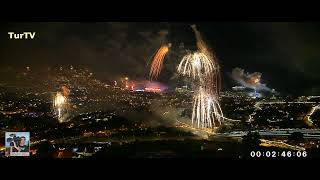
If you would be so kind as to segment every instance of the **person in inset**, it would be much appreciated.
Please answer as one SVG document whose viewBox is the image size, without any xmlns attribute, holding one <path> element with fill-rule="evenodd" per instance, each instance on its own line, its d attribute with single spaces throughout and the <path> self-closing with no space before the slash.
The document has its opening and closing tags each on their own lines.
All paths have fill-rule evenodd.
<svg viewBox="0 0 320 180">
<path fill-rule="evenodd" d="M 20 140 L 17 145 L 16 142 L 13 141 L 13 145 L 12 152 L 29 152 L 29 146 L 24 143 L 26 143 L 26 139 L 24 136 L 20 137 Z"/>
</svg>

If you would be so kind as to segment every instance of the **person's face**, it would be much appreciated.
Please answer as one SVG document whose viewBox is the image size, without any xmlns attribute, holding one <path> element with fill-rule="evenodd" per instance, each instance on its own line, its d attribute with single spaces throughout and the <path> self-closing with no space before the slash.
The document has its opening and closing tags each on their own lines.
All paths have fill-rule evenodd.
<svg viewBox="0 0 320 180">
<path fill-rule="evenodd" d="M 25 143 L 25 138 L 21 138 L 20 145 L 24 145 Z"/>
</svg>

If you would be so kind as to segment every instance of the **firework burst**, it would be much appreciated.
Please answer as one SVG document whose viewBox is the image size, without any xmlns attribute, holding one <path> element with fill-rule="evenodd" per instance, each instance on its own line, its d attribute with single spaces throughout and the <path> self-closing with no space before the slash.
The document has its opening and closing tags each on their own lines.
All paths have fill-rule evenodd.
<svg viewBox="0 0 320 180">
<path fill-rule="evenodd" d="M 61 94 L 63 93 L 57 92 L 56 96 L 55 94 L 53 105 L 56 110 L 57 110 L 58 114 L 58 118 L 62 117 L 61 116 L 61 112 L 66 103 L 66 97 Z"/>
<path fill-rule="evenodd" d="M 158 77 L 161 71 L 164 59 L 169 50 L 169 49 L 171 46 L 170 42 L 169 44 L 161 46 L 156 53 L 152 61 L 149 76 L 151 80 L 156 80 Z"/>
<path fill-rule="evenodd" d="M 221 124 L 223 120 L 223 114 L 220 106 L 218 101 L 215 96 L 214 96 L 209 92 L 207 92 L 204 88 L 200 86 L 198 91 L 195 94 L 193 98 L 193 103 L 192 120 L 192 124 L 198 128 L 203 128 L 201 129 L 208 128 L 212 128 L 216 126 L 216 124 Z"/>
<path fill-rule="evenodd" d="M 177 70 L 181 75 L 191 77 L 195 80 L 199 80 L 201 82 L 205 79 L 212 78 L 213 72 L 216 68 L 210 58 L 203 53 L 199 52 L 193 52 L 195 53 L 190 53 L 184 56 L 179 65 Z"/>
<path fill-rule="evenodd" d="M 63 106 L 66 102 L 66 98 L 59 92 L 58 91 L 54 99 L 54 105 L 55 107 L 59 107 Z"/>
</svg>

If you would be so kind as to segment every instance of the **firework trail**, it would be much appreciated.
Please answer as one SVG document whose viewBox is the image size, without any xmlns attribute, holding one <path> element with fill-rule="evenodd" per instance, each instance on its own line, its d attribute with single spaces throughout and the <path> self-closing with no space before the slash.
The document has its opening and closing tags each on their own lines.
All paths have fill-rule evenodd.
<svg viewBox="0 0 320 180">
<path fill-rule="evenodd" d="M 169 43 L 169 44 L 161 46 L 156 53 L 151 64 L 151 68 L 150 71 L 149 76 L 151 80 L 156 80 L 158 77 L 161 71 L 164 59 L 169 50 L 170 46 L 171 48 L 171 43 Z"/>
<path fill-rule="evenodd" d="M 196 25 L 191 25 L 191 29 L 192 28 L 194 32 L 196 37 L 197 43 L 196 43 L 199 50 L 204 53 L 209 54 L 210 54 L 206 45 L 202 38 L 202 37 L 199 31 L 197 30 Z"/>
<path fill-rule="evenodd" d="M 216 123 L 219 123 L 220 126 L 223 119 L 223 114 L 221 108 L 217 99 L 216 100 L 216 96 L 212 96 L 211 93 L 207 92 L 204 88 L 200 86 L 198 91 L 195 94 L 193 100 L 192 122 L 193 126 L 195 124 L 197 128 L 203 128 L 201 129 L 208 128 L 212 128 L 216 126 Z"/>
</svg>

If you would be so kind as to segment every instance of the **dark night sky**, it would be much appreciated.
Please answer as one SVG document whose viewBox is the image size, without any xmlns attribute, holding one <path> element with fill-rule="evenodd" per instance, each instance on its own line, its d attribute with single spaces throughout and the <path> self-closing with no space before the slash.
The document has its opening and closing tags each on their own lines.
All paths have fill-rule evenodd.
<svg viewBox="0 0 320 180">
<path fill-rule="evenodd" d="M 123 75 L 128 75 L 134 78 L 146 78 L 148 71 L 145 64 L 162 42 L 173 42 L 172 52 L 168 56 L 161 80 L 165 82 L 173 75 L 174 67 L 178 62 L 181 55 L 178 48 L 183 41 L 185 49 L 195 49 L 195 37 L 188 23 L 68 23 L 52 23 L 9 23 L 0 25 L 0 63 L 1 67 L 14 66 L 30 66 L 34 68 L 42 68 L 51 65 L 63 64 L 68 65 L 88 65 L 100 80 L 108 80 Z M 235 84 L 227 74 L 235 67 L 242 68 L 249 72 L 262 72 L 262 83 L 281 92 L 296 94 L 316 95 L 320 93 L 320 74 L 318 70 L 320 53 L 320 23 L 286 23 L 282 22 L 274 23 L 235 23 L 196 23 L 200 31 L 203 35 L 208 45 L 215 50 L 221 67 L 223 84 L 224 88 L 229 88 Z M 7 33 L 9 31 L 21 32 L 26 31 L 36 31 L 35 40 L 9 40 Z"/>
</svg>

